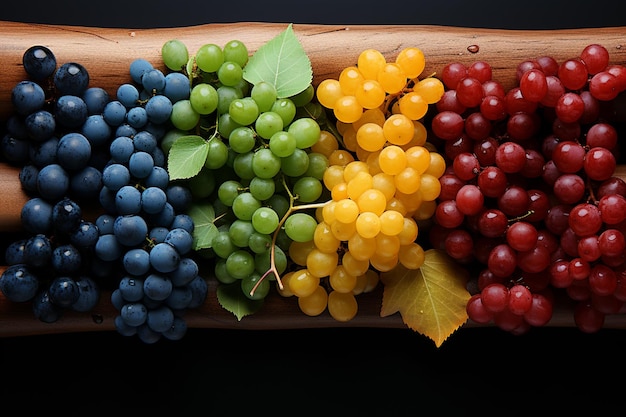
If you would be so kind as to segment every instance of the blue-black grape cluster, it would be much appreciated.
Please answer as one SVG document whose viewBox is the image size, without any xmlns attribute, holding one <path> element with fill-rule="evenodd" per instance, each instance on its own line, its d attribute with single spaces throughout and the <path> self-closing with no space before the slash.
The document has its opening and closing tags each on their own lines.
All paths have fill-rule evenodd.
<svg viewBox="0 0 626 417">
<path fill-rule="evenodd" d="M 30 198 L 22 209 L 21 218 L 25 235 L 7 246 L 5 256 L 8 267 L 0 278 L 0 289 L 9 300 L 19 302 L 32 301 L 35 317 L 46 322 L 56 322 L 65 308 L 85 312 L 97 307 L 102 287 L 111 290 L 111 302 L 119 312 L 115 319 L 115 328 L 124 336 L 136 335 L 147 344 L 163 338 L 179 340 L 188 330 L 183 315 L 185 310 L 198 307 L 204 302 L 208 288 L 192 255 L 193 220 L 185 212 L 191 201 L 191 193 L 185 186 L 170 181 L 161 142 L 168 129 L 169 120 L 176 94 L 184 95 L 185 86 L 169 85 L 164 75 L 145 60 L 137 59 L 130 64 L 131 82 L 119 86 L 113 98 L 103 88 L 89 87 L 89 73 L 84 66 L 72 61 L 58 66 L 53 52 L 44 46 L 33 46 L 23 54 L 23 64 L 28 77 L 16 85 L 12 92 L 14 115 L 9 119 L 0 149 L 6 162 L 20 166 L 20 182 Z"/>
</svg>

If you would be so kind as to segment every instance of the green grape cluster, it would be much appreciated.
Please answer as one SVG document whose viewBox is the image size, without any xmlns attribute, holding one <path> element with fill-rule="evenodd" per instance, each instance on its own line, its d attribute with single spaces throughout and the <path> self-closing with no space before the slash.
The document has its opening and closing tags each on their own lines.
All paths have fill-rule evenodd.
<svg viewBox="0 0 626 417">
<path fill-rule="evenodd" d="M 190 96 L 174 103 L 170 119 L 173 128 L 165 135 L 162 145 L 166 153 L 170 152 L 176 141 L 192 133 L 201 136 L 209 144 L 206 160 L 197 175 L 185 180 L 195 200 L 211 204 L 215 211 L 217 232 L 212 236 L 210 247 L 198 251 L 213 261 L 214 274 L 220 284 L 241 286 L 242 291 L 249 300 L 263 300 L 270 291 L 272 285 L 289 267 L 288 248 L 292 241 L 303 242 L 311 241 L 318 223 L 315 208 L 330 198 L 323 184 L 323 176 L 330 163 L 325 155 L 310 149 L 320 139 L 325 112 L 314 99 L 314 85 L 291 97 L 280 97 L 270 79 L 250 84 L 244 77 L 244 69 L 250 54 L 244 43 L 233 39 L 222 47 L 214 44 L 202 45 L 192 57 L 183 42 L 171 39 L 162 47 L 162 58 L 169 71 L 187 74 L 190 82 Z"/>
</svg>

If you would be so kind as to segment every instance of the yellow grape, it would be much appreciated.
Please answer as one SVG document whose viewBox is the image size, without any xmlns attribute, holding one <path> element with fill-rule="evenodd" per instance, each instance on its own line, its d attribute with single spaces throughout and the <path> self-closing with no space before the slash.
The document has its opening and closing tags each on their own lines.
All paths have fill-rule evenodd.
<svg viewBox="0 0 626 417">
<path fill-rule="evenodd" d="M 420 268 L 423 264 L 425 260 L 425 254 L 423 249 L 418 243 L 413 242 L 407 245 L 401 245 L 398 255 L 398 259 L 401 264 L 408 269 L 416 269 Z"/>
<path fill-rule="evenodd" d="M 363 75 L 367 79 L 372 79 L 376 80 L 380 71 L 386 63 L 386 59 L 380 51 L 370 48 L 362 51 L 359 55 L 357 59 L 357 66 Z"/>
<path fill-rule="evenodd" d="M 383 234 L 379 234 L 375 237 L 376 245 L 376 255 L 383 257 L 391 257 L 397 254 L 401 246 L 398 236 L 391 236 Z"/>
<path fill-rule="evenodd" d="M 395 61 L 403 69 L 406 74 L 408 78 L 415 78 L 419 76 L 424 69 L 425 65 L 425 58 L 424 54 L 422 50 L 416 47 L 407 47 L 400 51 Z"/>
<path fill-rule="evenodd" d="M 401 171 L 395 175 L 395 180 L 396 190 L 401 192 L 405 194 L 412 194 L 419 190 L 421 183 L 421 176 L 413 167 L 407 166 Z"/>
<path fill-rule="evenodd" d="M 317 248 L 312 249 L 307 256 L 306 267 L 311 275 L 321 278 L 330 275 L 337 266 L 339 261 L 337 252 L 335 251 L 330 253 L 324 252 Z"/>
<path fill-rule="evenodd" d="M 434 104 L 438 102 L 441 98 L 445 92 L 445 88 L 442 81 L 437 78 L 433 77 L 428 77 L 421 80 L 414 85 L 413 91 L 419 95 L 429 104 Z"/>
<path fill-rule="evenodd" d="M 341 200 L 349 197 L 347 191 L 347 183 L 345 182 L 341 182 L 332 187 L 331 192 L 331 199 L 334 201 L 339 201 Z"/>
<path fill-rule="evenodd" d="M 355 160 L 354 156 L 348 151 L 343 149 L 338 149 L 330 153 L 331 154 L 328 159 L 329 166 L 339 166 L 343 167 L 349 163 Z"/>
<path fill-rule="evenodd" d="M 446 170 L 446 164 L 445 160 L 442 155 L 436 152 L 431 151 L 429 157 L 430 155 L 430 162 L 428 167 L 425 173 L 432 175 L 437 178 L 440 178 Z"/>
<path fill-rule="evenodd" d="M 358 102 L 355 96 L 351 95 L 345 95 L 336 100 L 333 108 L 333 112 L 336 118 L 341 121 L 347 123 L 352 123 L 356 121 L 360 118 L 362 114 L 364 109 Z"/>
<path fill-rule="evenodd" d="M 411 217 L 403 217 L 403 227 L 398 235 L 399 241 L 401 245 L 406 245 L 415 242 L 418 236 L 419 232 L 419 228 L 417 223 L 415 219 Z"/>
<path fill-rule="evenodd" d="M 334 210 L 334 214 L 336 221 L 347 224 L 355 221 L 359 213 L 359 208 L 357 202 L 349 198 L 345 198 L 336 202 Z"/>
<path fill-rule="evenodd" d="M 362 260 L 356 259 L 352 254 L 350 250 L 345 251 L 341 259 L 341 263 L 345 269 L 347 273 L 357 276 L 357 277 L 365 273 L 369 268 L 369 263 L 368 259 Z"/>
<path fill-rule="evenodd" d="M 331 201 L 327 202 L 322 208 L 322 215 L 323 219 L 326 223 L 331 224 L 335 221 L 334 209 L 335 209 L 336 202 L 331 200 Z"/>
<path fill-rule="evenodd" d="M 357 283 L 353 292 L 356 295 L 373 291 L 377 286 L 380 280 L 379 274 L 376 270 L 368 269 L 364 274 L 357 276 Z"/>
<path fill-rule="evenodd" d="M 401 113 L 390 115 L 383 124 L 383 134 L 388 142 L 395 145 L 404 145 L 410 142 L 414 136 L 415 130 L 413 122 L 409 117 Z"/>
<path fill-rule="evenodd" d="M 390 271 L 396 267 L 399 261 L 399 257 L 397 253 L 389 255 L 384 255 L 377 252 L 370 260 L 370 265 L 378 271 L 382 272 L 386 272 Z"/>
<path fill-rule="evenodd" d="M 352 122 L 352 127 L 356 130 L 361 126 L 366 123 L 373 123 L 377 124 L 381 126 L 385 123 L 386 117 L 383 111 L 379 108 L 372 109 L 365 109 L 360 119 L 353 123 Z"/>
<path fill-rule="evenodd" d="M 341 89 L 339 81 L 335 79 L 323 79 L 319 84 L 316 90 L 316 96 L 319 103 L 323 106 L 329 109 L 333 109 L 336 101 L 344 95 Z"/>
<path fill-rule="evenodd" d="M 358 145 L 357 143 L 356 136 L 357 131 L 354 127 L 354 123 L 350 124 L 347 124 L 342 135 L 344 148 L 348 151 L 353 152 L 357 149 Z"/>
<path fill-rule="evenodd" d="M 361 171 L 356 173 L 354 177 L 347 182 L 347 193 L 349 198 L 355 201 L 367 190 L 371 189 L 373 180 L 371 174 L 367 171 Z"/>
<path fill-rule="evenodd" d="M 356 159 L 363 161 L 366 161 L 373 152 L 362 148 L 358 145 L 355 151 L 356 155 Z M 376 152 L 378 151 L 373 151 Z"/>
<path fill-rule="evenodd" d="M 320 222 L 316 227 L 314 232 L 313 241 L 315 243 L 315 247 L 322 252 L 327 253 L 336 253 L 341 243 L 332 233 L 330 225 L 325 222 Z"/>
<path fill-rule="evenodd" d="M 339 149 L 339 144 L 337 138 L 330 132 L 326 130 L 321 130 L 320 135 L 317 141 L 310 148 L 312 152 L 316 152 L 322 154 L 328 158 L 333 151 Z"/>
<path fill-rule="evenodd" d="M 416 170 L 417 173 L 421 175 L 426 171 L 430 164 L 430 153 L 426 147 L 416 145 L 404 150 L 407 158 L 407 166 L 409 166 Z"/>
<path fill-rule="evenodd" d="M 315 243 L 311 240 L 311 241 L 302 242 L 292 241 L 289 246 L 288 251 L 289 256 L 292 261 L 296 264 L 300 266 L 306 266 L 306 258 L 311 250 L 315 248 Z"/>
<path fill-rule="evenodd" d="M 365 79 L 357 86 L 354 93 L 360 105 L 365 109 L 375 109 L 381 106 L 384 102 L 387 94 L 378 81 L 371 79 Z"/>
<path fill-rule="evenodd" d="M 366 162 L 361 160 L 354 160 L 346 165 L 344 168 L 344 181 L 347 182 L 351 181 L 359 172 L 364 172 L 369 174 L 369 168 Z"/>
<path fill-rule="evenodd" d="M 357 131 L 356 137 L 358 145 L 363 149 L 372 152 L 380 150 L 384 145 L 386 141 L 383 131 L 383 127 L 373 122 L 369 122 L 362 125 Z"/>
<path fill-rule="evenodd" d="M 365 78 L 358 68 L 355 66 L 347 66 L 340 72 L 338 80 L 341 88 L 342 93 L 347 96 L 354 96 L 356 92 L 357 88 L 365 79 Z"/>
<path fill-rule="evenodd" d="M 335 220 L 331 225 L 331 230 L 337 239 L 341 241 L 346 241 L 350 239 L 355 233 L 356 235 L 356 230 L 355 221 L 349 223 L 345 223 Z"/>
<path fill-rule="evenodd" d="M 357 233 L 355 233 L 347 240 L 348 244 L 348 249 L 354 258 L 360 261 L 368 261 L 375 252 L 376 250 L 376 242 L 374 238 L 365 238 Z"/>
<path fill-rule="evenodd" d="M 329 166 L 325 169 L 322 180 L 325 186 L 328 190 L 332 190 L 335 185 L 339 183 L 344 182 L 343 173 L 343 169 L 344 169 L 343 165 L 336 164 L 330 162 L 332 155 L 329 159 Z"/>
<path fill-rule="evenodd" d="M 402 147 L 406 149 L 414 146 L 424 146 L 427 141 L 427 130 L 423 123 L 418 120 L 413 120 L 414 131 L 412 140 Z"/>
<path fill-rule="evenodd" d="M 423 118 L 426 114 L 428 110 L 428 102 L 418 93 L 413 91 L 406 94 L 401 97 L 398 101 L 399 108 L 400 114 L 404 115 L 410 119 L 415 121 Z"/>
<path fill-rule="evenodd" d="M 430 201 L 423 201 L 412 216 L 417 220 L 426 220 L 430 219 L 434 215 L 436 208 L 437 204 L 435 200 Z"/>
<path fill-rule="evenodd" d="M 399 65 L 393 62 L 388 62 L 383 67 L 378 74 L 377 80 L 383 88 L 387 94 L 396 94 L 402 91 L 406 84 L 407 80 L 406 74 Z"/>
<path fill-rule="evenodd" d="M 387 204 L 387 200 L 383 192 L 377 189 L 369 187 L 361 194 L 356 201 L 358 206 L 359 212 L 371 212 L 378 216 L 383 213 L 385 209 Z"/>
<path fill-rule="evenodd" d="M 369 171 L 372 176 L 373 176 L 382 172 L 382 171 L 379 164 L 378 157 L 380 153 L 380 149 L 379 151 L 368 152 L 365 160 L 368 166 Z M 368 151 L 364 151 L 362 152 L 366 152 Z"/>
<path fill-rule="evenodd" d="M 380 217 L 374 213 L 366 211 L 359 214 L 355 223 L 356 227 L 356 233 L 365 238 L 372 238 L 376 237 L 379 233 L 381 229 L 381 224 Z"/>
<path fill-rule="evenodd" d="M 379 216 L 380 222 L 380 232 L 387 235 L 391 235 L 398 236 L 403 229 L 404 225 L 404 215 L 398 211 L 392 210 L 386 210 Z"/>
<path fill-rule="evenodd" d="M 300 297 L 305 297 L 312 294 L 320 284 L 320 278 L 313 275 L 305 268 L 299 270 L 293 271 L 293 274 L 288 281 L 289 289 L 295 296 Z"/>
<path fill-rule="evenodd" d="M 379 152 L 378 163 L 382 172 L 391 175 L 396 175 L 398 174 L 407 167 L 407 157 L 405 151 L 400 147 L 396 145 L 388 145 Z"/>
<path fill-rule="evenodd" d="M 423 201 L 432 201 L 439 197 L 441 190 L 441 184 L 438 178 L 432 175 L 428 174 L 422 174 L 420 181 L 421 184 L 419 189 L 422 196 Z"/>
<path fill-rule="evenodd" d="M 407 215 L 416 211 L 420 207 L 422 203 L 422 199 L 421 195 L 419 191 L 414 193 L 404 193 L 397 189 L 395 197 L 405 206 L 407 212 L 404 214 Z"/>
<path fill-rule="evenodd" d="M 357 301 L 353 293 L 341 293 L 337 291 L 331 291 L 328 295 L 327 307 L 330 314 L 336 321 L 345 322 L 352 320 L 356 315 L 358 311 L 358 306 Z"/>
<path fill-rule="evenodd" d="M 405 205 L 394 193 L 394 196 L 390 199 L 388 199 L 387 204 L 385 210 L 392 210 L 396 211 L 400 213 L 404 216 L 406 216 L 408 211 L 406 206 Z"/>
<path fill-rule="evenodd" d="M 298 297 L 298 305 L 300 310 L 305 314 L 309 316 L 318 316 L 326 310 L 328 298 L 328 294 L 325 288 L 319 285 L 310 295 L 302 297 Z"/>
<path fill-rule="evenodd" d="M 357 277 L 349 273 L 343 265 L 338 265 L 335 269 L 329 276 L 329 283 L 332 289 L 339 292 L 344 293 L 352 292 L 356 285 Z"/>
<path fill-rule="evenodd" d="M 372 188 L 376 189 L 382 192 L 389 205 L 389 202 L 394 196 L 396 189 L 395 185 L 394 176 L 381 171 L 382 172 L 377 173 L 372 176 Z"/>
<path fill-rule="evenodd" d="M 314 212 L 314 216 L 318 223 L 324 221 L 323 212 L 323 208 L 326 204 L 323 205 L 315 208 Z M 333 200 L 328 200 L 326 203 L 327 203 Z"/>
<path fill-rule="evenodd" d="M 291 271 L 281 276 L 281 281 L 283 285 L 283 287 L 281 290 L 279 283 L 278 285 L 278 280 L 275 281 L 276 288 L 278 293 L 283 297 L 287 298 L 295 295 L 294 294 L 290 289 L 289 286 L 289 281 L 295 272 Z"/>
</svg>

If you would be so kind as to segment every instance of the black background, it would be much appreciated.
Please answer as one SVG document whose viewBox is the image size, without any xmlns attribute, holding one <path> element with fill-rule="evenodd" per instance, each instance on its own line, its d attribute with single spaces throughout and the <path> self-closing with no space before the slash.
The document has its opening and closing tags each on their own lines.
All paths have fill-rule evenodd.
<svg viewBox="0 0 626 417">
<path fill-rule="evenodd" d="M 407 329 L 338 329 L 265 331 L 193 329 L 179 342 L 161 341 L 152 346 L 112 333 L 51 335 L 0 339 L 0 412 L 40 408 L 65 415 L 174 415 L 240 416 L 258 413 L 283 416 L 406 416 L 429 415 L 453 416 L 474 415 L 522 416 L 540 414 L 605 416 L 612 410 L 623 410 L 622 379 L 625 373 L 626 333 L 608 329 L 589 335 L 572 328 L 538 328 L 523 336 L 514 336 L 492 328 L 463 328 L 437 349 L 430 340 Z M 281 1 L 129 1 L 113 0 L 93 2 L 77 1 L 34 0 L 5 3 L 0 9 L 0 20 L 125 28 L 177 27 L 216 22 L 250 21 L 345 24 L 423 24 L 520 29 L 544 29 L 613 26 L 626 26 L 626 17 L 615 10 L 613 1 L 530 1 L 519 2 L 487 1 Z"/>
</svg>

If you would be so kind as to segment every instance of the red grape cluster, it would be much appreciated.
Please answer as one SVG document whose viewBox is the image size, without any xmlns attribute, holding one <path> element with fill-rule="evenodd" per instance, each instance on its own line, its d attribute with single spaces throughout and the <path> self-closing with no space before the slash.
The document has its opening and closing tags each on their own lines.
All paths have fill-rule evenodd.
<svg viewBox="0 0 626 417">
<path fill-rule="evenodd" d="M 477 268 L 467 308 L 468 318 L 477 323 L 492 323 L 505 330 L 520 335 L 534 326 L 543 326 L 551 320 L 557 296 L 573 303 L 574 322 L 584 332 L 598 331 L 604 324 L 605 316 L 619 312 L 626 301 L 626 183 L 615 173 L 619 159 L 618 130 L 607 105 L 626 90 L 626 65 L 611 64 L 607 48 L 591 43 L 577 56 L 559 63 L 549 55 L 523 61 L 516 68 L 517 84 L 507 91 L 492 76 L 492 68 L 487 62 L 477 61 L 470 65 L 454 62 L 444 67 L 440 76 L 447 90 L 437 105 L 431 124 L 432 134 L 440 140 L 448 165 L 446 173 L 440 178 L 441 190 L 429 236 L 432 245 L 444 250 L 459 263 Z"/>
</svg>

